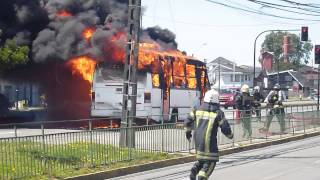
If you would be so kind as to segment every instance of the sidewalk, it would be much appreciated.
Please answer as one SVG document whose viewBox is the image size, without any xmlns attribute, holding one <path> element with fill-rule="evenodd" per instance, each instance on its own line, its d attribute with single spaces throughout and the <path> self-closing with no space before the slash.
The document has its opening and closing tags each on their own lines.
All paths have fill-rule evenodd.
<svg viewBox="0 0 320 180">
<path fill-rule="evenodd" d="M 220 156 L 226 155 L 243 151 L 251 150 L 273 145 L 280 144 L 303 139 L 320 135 L 320 127 L 311 129 L 308 130 L 296 131 L 295 134 L 287 133 L 289 134 L 276 135 L 270 136 L 266 139 L 267 138 L 253 138 L 249 140 L 227 144 L 219 146 L 220 152 Z M 72 177 L 65 179 L 72 180 L 93 180 L 106 179 L 135 173 L 164 167 L 196 161 L 195 160 L 194 150 L 189 153 L 189 152 L 180 153 L 184 155 L 184 156 L 180 158 L 171 159 L 149 163 L 137 165 L 133 166 L 110 170 L 89 174 Z"/>
</svg>

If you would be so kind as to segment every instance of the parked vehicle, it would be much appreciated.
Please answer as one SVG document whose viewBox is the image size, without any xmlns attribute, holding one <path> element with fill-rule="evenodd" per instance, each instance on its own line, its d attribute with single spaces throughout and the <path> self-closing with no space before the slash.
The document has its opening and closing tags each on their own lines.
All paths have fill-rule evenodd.
<svg viewBox="0 0 320 180">
<path fill-rule="evenodd" d="M 235 89 L 221 89 L 220 92 L 219 103 L 220 101 L 220 106 L 223 106 L 226 110 L 229 107 L 233 107 L 234 110 L 235 108 L 235 104 L 236 96 L 239 92 Z"/>
</svg>

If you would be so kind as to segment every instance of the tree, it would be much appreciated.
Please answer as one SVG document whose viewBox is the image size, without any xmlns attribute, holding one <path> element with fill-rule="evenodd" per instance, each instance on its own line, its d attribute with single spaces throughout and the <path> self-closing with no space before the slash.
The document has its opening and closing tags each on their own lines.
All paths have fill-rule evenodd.
<svg viewBox="0 0 320 180">
<path fill-rule="evenodd" d="M 15 41 L 11 40 L 7 40 L 3 47 L 0 47 L 0 73 L 7 70 L 11 69 L 18 65 L 26 64 L 28 61 L 29 47 L 27 46 L 18 46 Z"/>
<path fill-rule="evenodd" d="M 300 41 L 300 37 L 298 35 L 289 33 L 287 32 L 279 31 L 277 32 L 273 32 L 267 35 L 265 38 L 264 42 L 262 44 L 262 48 L 266 51 L 273 52 L 274 54 L 273 64 L 273 69 L 277 70 L 277 62 L 279 62 L 279 71 L 284 70 L 293 69 L 297 70 L 301 64 L 307 64 L 309 61 L 311 53 L 312 48 L 313 48 L 312 44 L 308 42 L 304 42 Z M 288 35 L 290 39 L 289 44 L 289 48 L 288 61 L 290 62 L 284 62 L 283 51 L 283 37 Z"/>
</svg>

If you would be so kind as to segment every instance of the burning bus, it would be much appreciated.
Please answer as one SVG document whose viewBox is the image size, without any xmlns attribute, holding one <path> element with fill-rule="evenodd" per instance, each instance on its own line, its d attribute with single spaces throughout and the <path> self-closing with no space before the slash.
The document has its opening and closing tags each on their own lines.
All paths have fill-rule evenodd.
<svg viewBox="0 0 320 180">
<path fill-rule="evenodd" d="M 189 57 L 178 51 L 160 51 L 151 44 L 141 43 L 139 51 L 138 71 L 137 78 L 137 117 L 143 118 L 148 117 L 158 122 L 162 120 L 167 121 L 173 120 L 168 114 L 177 113 L 178 120 L 184 119 L 192 107 L 196 104 L 200 104 L 206 90 L 210 87 L 207 76 L 206 64 L 198 60 L 193 57 Z M 92 87 L 92 97 L 91 116 L 96 117 L 120 117 L 122 108 L 123 84 L 123 64 L 115 64 L 99 63 L 96 67 L 93 78 Z"/>
</svg>

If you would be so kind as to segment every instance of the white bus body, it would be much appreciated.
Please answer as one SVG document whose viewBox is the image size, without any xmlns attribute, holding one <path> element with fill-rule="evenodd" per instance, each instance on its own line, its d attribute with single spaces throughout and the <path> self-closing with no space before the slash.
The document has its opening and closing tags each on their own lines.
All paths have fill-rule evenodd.
<svg viewBox="0 0 320 180">
<path fill-rule="evenodd" d="M 153 73 L 145 71 L 143 72 L 139 71 L 137 77 L 138 81 L 137 86 L 138 87 L 137 96 L 136 116 L 143 118 L 147 117 L 159 122 L 163 120 L 165 121 L 169 121 L 171 117 L 164 115 L 173 113 L 173 109 L 178 110 L 178 120 L 182 120 L 186 118 L 191 109 L 196 105 L 200 104 L 204 92 L 209 87 L 208 79 L 204 78 L 208 85 L 202 86 L 206 88 L 201 90 L 201 87 L 192 89 L 184 87 L 184 88 L 172 86 L 170 85 L 167 98 L 165 97 L 163 88 L 157 87 L 153 84 Z M 118 66 L 100 66 L 98 65 L 94 73 L 92 92 L 92 98 L 91 117 L 121 117 L 122 110 L 123 88 L 123 69 Z M 202 62 L 195 60 L 188 60 L 196 63 L 194 65 L 196 69 L 202 69 L 202 70 L 207 78 L 206 66 Z M 201 65 L 201 68 L 197 68 L 197 63 Z"/>
</svg>

